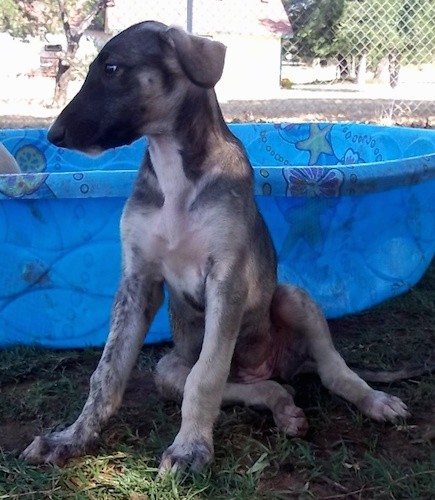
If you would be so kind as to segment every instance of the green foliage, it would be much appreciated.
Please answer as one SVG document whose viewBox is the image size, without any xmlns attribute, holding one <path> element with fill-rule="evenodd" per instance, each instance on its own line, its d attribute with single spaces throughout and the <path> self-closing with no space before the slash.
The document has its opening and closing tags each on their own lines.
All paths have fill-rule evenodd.
<svg viewBox="0 0 435 500">
<path fill-rule="evenodd" d="M 24 21 L 22 14 L 19 9 L 17 3 L 13 0 L 3 0 L 0 5 L 0 31 L 7 31 L 16 36 L 23 37 L 29 34 L 33 34 L 28 30 L 28 27 Z"/>
<path fill-rule="evenodd" d="M 0 3 L 0 31 L 7 31 L 13 36 L 23 38 L 30 36 L 39 36 L 43 37 L 47 32 L 58 32 L 61 28 L 59 14 L 58 12 L 59 8 L 56 0 L 47 0 L 43 2 L 36 0 L 3 0 Z"/>
<path fill-rule="evenodd" d="M 400 35 L 403 39 L 404 56 L 408 59 L 414 59 L 416 55 L 421 62 L 434 61 L 435 41 L 435 2 L 432 0 L 409 0 L 402 3 L 397 29 Z"/>
<path fill-rule="evenodd" d="M 399 52 L 402 62 L 424 63 L 433 61 L 435 49 L 435 2 L 431 0 L 282 0 L 294 29 L 294 38 L 289 42 L 293 45 L 292 52 L 304 58 L 321 57 L 330 57 L 339 54 L 358 57 L 366 53 L 373 67 L 384 57 L 388 56 L 392 51 Z"/>
<path fill-rule="evenodd" d="M 338 25 L 337 36 L 335 41 L 337 49 L 343 52 L 356 55 L 364 51 L 369 51 L 374 50 L 380 47 L 397 47 L 400 43 L 400 38 L 396 28 L 399 20 L 399 13 L 401 0 L 390 0 L 386 3 L 381 0 L 351 0 L 346 2 L 342 17 Z"/>
<path fill-rule="evenodd" d="M 335 28 L 342 14 L 345 0 L 301 0 L 295 1 L 293 0 L 283 1 L 295 34 L 294 40 L 296 44 L 298 54 L 303 57 L 328 57 L 333 49 L 333 45 L 335 36 Z"/>
</svg>

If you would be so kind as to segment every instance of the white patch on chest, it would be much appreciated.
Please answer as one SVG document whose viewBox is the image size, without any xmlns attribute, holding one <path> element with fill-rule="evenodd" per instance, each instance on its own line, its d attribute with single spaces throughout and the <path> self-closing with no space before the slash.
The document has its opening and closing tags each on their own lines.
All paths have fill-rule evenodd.
<svg viewBox="0 0 435 500">
<path fill-rule="evenodd" d="M 141 250 L 146 259 L 156 263 L 158 271 L 173 289 L 190 293 L 194 295 L 205 279 L 209 254 L 209 231 L 201 225 L 201 219 L 188 211 L 197 194 L 197 186 L 185 177 L 179 148 L 172 138 L 160 137 L 150 141 L 150 154 L 153 166 L 165 199 L 163 207 L 154 210 L 146 214 L 134 213 L 129 214 L 128 226 L 130 235 Z"/>
</svg>

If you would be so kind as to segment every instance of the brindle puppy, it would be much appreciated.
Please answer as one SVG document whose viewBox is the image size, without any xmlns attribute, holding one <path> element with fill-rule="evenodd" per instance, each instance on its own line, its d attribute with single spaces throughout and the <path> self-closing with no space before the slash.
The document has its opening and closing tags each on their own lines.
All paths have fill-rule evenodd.
<svg viewBox="0 0 435 500">
<path fill-rule="evenodd" d="M 308 366 L 317 369 L 324 386 L 355 404 L 363 413 L 381 422 L 407 416 L 406 406 L 400 399 L 372 389 L 348 367 L 333 346 L 326 320 L 318 308 L 304 291 L 289 285 L 277 285 L 276 257 L 269 233 L 254 201 L 252 169 L 244 149 L 225 124 L 213 89 L 223 71 L 225 48 L 221 43 L 189 35 L 184 31 L 155 22 L 144 22 L 131 27 L 109 41 L 92 64 L 82 89 L 60 115 L 49 131 L 49 140 L 58 146 L 93 153 L 130 143 L 144 135 L 148 136 L 149 144 L 132 193 L 124 209 L 121 225 L 123 255 L 121 282 L 114 302 L 110 334 L 100 361 L 91 379 L 88 399 L 78 419 L 65 430 L 37 437 L 22 454 L 29 463 L 64 463 L 67 459 L 84 453 L 88 445 L 97 438 L 103 426 L 120 405 L 126 383 L 151 322 L 162 303 L 164 283 L 169 292 L 174 349 L 159 361 L 156 371 L 157 385 L 162 394 L 182 401 L 182 425 L 173 443 L 163 455 L 160 470 L 186 468 L 200 470 L 213 459 L 213 426 L 222 403 L 241 403 L 269 408 L 279 429 L 291 436 L 303 435 L 307 429 L 306 418 L 287 390 L 272 378 L 287 380 Z"/>
</svg>

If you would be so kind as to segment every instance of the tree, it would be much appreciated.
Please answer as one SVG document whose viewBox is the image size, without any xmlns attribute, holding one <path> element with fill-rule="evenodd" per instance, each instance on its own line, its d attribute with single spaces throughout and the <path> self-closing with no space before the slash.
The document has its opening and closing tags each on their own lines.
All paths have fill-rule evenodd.
<svg viewBox="0 0 435 500">
<path fill-rule="evenodd" d="M 433 0 L 346 0 L 342 16 L 338 24 L 335 42 L 336 49 L 358 58 L 366 54 L 369 67 L 374 71 L 379 62 L 387 58 L 390 76 L 390 84 L 394 87 L 397 83 L 401 63 L 407 62 L 420 63 L 432 61 L 435 48 L 435 6 Z"/>
<path fill-rule="evenodd" d="M 338 24 L 334 44 L 337 51 L 357 59 L 359 63 L 359 70 L 358 81 L 364 81 L 366 62 L 370 68 L 374 69 L 381 59 L 393 53 L 401 52 L 402 41 L 397 29 L 399 19 L 400 5 L 404 0 L 346 0 L 342 16 Z"/>
<path fill-rule="evenodd" d="M 59 57 L 55 79 L 55 89 L 53 103 L 58 106 L 62 106 L 66 103 L 68 85 L 72 77 L 72 69 L 76 60 L 76 56 L 82 36 L 95 20 L 103 9 L 113 4 L 113 0 L 3 0 L 0 9 L 0 28 L 9 31 L 12 35 L 24 38 L 28 36 L 39 36 L 43 38 L 49 33 L 63 32 L 66 39 L 66 48 Z"/>
<path fill-rule="evenodd" d="M 402 57 L 405 62 L 416 62 L 425 63 L 434 61 L 435 43 L 435 2 L 432 0 L 410 0 L 402 2 L 397 29 L 403 40 L 402 47 Z"/>
<path fill-rule="evenodd" d="M 294 45 L 298 55 L 303 58 L 309 58 L 320 57 L 325 58 L 335 55 L 333 43 L 335 38 L 335 32 L 337 24 L 342 15 L 345 0 L 283 0 L 283 4 L 291 23 L 294 35 L 291 41 Z"/>
<path fill-rule="evenodd" d="M 358 62 L 360 81 L 365 79 L 364 67 L 374 70 L 381 61 L 387 61 L 390 74 L 390 83 L 393 87 L 397 84 L 400 65 L 404 63 L 422 63 L 434 60 L 435 44 L 435 2 L 431 0 L 282 0 L 287 12 L 295 34 L 291 42 L 296 53 L 304 58 L 321 57 L 336 57 L 343 77 L 348 71 L 348 58 Z"/>
<path fill-rule="evenodd" d="M 54 8 L 54 2 L 51 0 L 44 2 L 39 2 L 31 0 L 2 0 L 0 4 L 0 30 L 9 32 L 12 36 L 24 39 L 28 36 L 38 36 L 43 37 L 46 33 L 53 32 L 57 32 L 59 29 L 58 17 Z"/>
<path fill-rule="evenodd" d="M 55 104 L 63 106 L 66 102 L 68 85 L 71 78 L 71 69 L 76 56 L 80 41 L 84 33 L 90 26 L 99 13 L 106 7 L 112 4 L 111 0 L 95 0 L 90 2 L 89 0 L 79 0 L 71 3 L 67 6 L 65 0 L 56 0 L 59 8 L 59 13 L 67 43 L 65 55 L 59 61 L 57 73 L 55 78 L 56 82 L 54 100 Z"/>
</svg>

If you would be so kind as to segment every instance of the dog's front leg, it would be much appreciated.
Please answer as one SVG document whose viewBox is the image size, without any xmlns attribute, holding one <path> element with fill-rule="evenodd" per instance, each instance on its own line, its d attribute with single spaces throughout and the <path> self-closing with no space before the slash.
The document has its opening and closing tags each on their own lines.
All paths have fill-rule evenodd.
<svg viewBox="0 0 435 500">
<path fill-rule="evenodd" d="M 124 275 L 117 293 L 113 307 L 110 333 L 99 363 L 91 378 L 89 396 L 79 417 L 73 424 L 62 431 L 36 437 L 22 454 L 22 458 L 31 464 L 48 463 L 63 465 L 69 458 L 84 454 L 88 446 L 98 438 L 102 426 L 119 407 L 128 378 L 150 324 L 163 299 L 163 283 L 149 281 L 146 273 L 140 275 L 134 274 Z"/>
<path fill-rule="evenodd" d="M 246 296 L 246 286 L 240 276 L 235 276 L 235 270 L 241 267 L 227 265 L 223 273 L 216 270 L 209 275 L 206 284 L 205 330 L 203 344 L 199 358 L 187 377 L 184 389 L 182 408 L 182 422 L 181 427 L 173 443 L 163 455 L 160 467 L 160 475 L 168 472 L 189 469 L 194 472 L 199 471 L 213 459 L 213 425 L 218 415 L 226 382 L 228 378 L 231 362 L 243 315 Z"/>
</svg>

